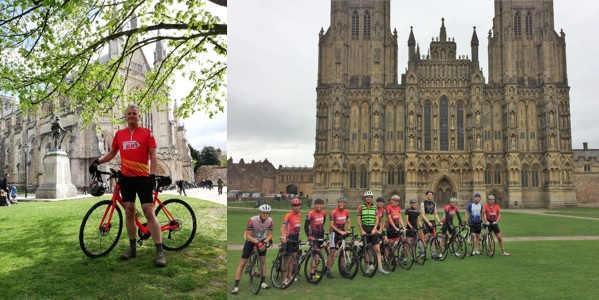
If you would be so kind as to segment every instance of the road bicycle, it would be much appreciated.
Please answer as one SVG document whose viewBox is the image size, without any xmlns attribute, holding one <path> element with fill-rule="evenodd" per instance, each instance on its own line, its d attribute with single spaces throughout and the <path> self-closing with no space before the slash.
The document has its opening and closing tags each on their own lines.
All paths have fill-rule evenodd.
<svg viewBox="0 0 599 300">
<path fill-rule="evenodd" d="M 254 244 L 252 252 L 248 260 L 247 264 L 245 268 L 245 272 L 249 277 L 249 282 L 250 288 L 253 294 L 256 295 L 258 294 L 261 288 L 261 279 L 263 275 L 263 265 L 262 261 L 259 256 L 258 246 Z M 268 249 L 272 243 L 269 243 L 265 245 Z"/>
<path fill-rule="evenodd" d="M 270 276 L 272 284 L 277 288 L 281 289 L 285 289 L 289 287 L 294 281 L 295 277 L 291 277 L 294 275 L 294 267 L 296 263 L 296 257 L 286 251 L 287 242 L 283 243 L 278 246 L 278 251 L 273 263 L 271 270 L 271 276 Z"/>
<path fill-rule="evenodd" d="M 446 239 L 446 246 L 444 250 L 445 252 L 450 251 L 452 255 L 458 258 L 462 259 L 466 256 L 467 252 L 467 242 L 464 238 L 461 233 L 465 229 L 466 225 L 464 224 L 460 224 L 457 231 L 456 231 L 455 227 L 451 223 L 449 230 L 451 236 L 448 241 Z"/>
<path fill-rule="evenodd" d="M 429 229 L 432 231 L 430 236 L 425 243 L 424 241 L 425 239 L 424 235 L 423 228 L 418 228 L 418 234 L 416 239 L 412 239 L 412 245 L 414 261 L 419 264 L 423 266 L 426 261 L 427 249 L 430 249 L 431 258 L 435 260 L 444 260 L 446 257 L 446 245 L 445 241 L 442 237 L 437 235 L 436 227 L 440 226 L 442 225 L 436 224 Z"/>
<path fill-rule="evenodd" d="M 352 235 L 354 227 L 352 225 L 351 229 L 351 233 L 342 236 L 342 237 L 336 246 L 337 250 L 331 259 L 332 259 L 333 263 L 337 258 L 338 262 L 338 269 L 342 277 L 348 279 L 352 279 L 356 276 L 358 268 L 358 261 L 357 254 L 352 244 L 347 243 L 346 239 Z"/>
<path fill-rule="evenodd" d="M 404 237 L 404 230 L 402 229 L 395 230 L 393 227 L 387 230 L 397 231 L 399 235 L 399 239 L 393 243 L 385 242 L 383 236 L 385 236 L 384 231 L 380 238 L 381 260 L 383 267 L 386 271 L 393 272 L 396 270 L 397 265 L 404 269 L 409 270 L 413 264 L 413 256 L 412 251 L 410 246 L 407 242 Z"/>
<path fill-rule="evenodd" d="M 326 261 L 322 253 L 324 239 L 314 239 L 305 244 L 310 248 L 305 252 L 300 251 L 300 255 L 297 261 L 296 270 L 296 276 L 298 276 L 301 269 L 302 263 L 304 266 L 304 275 L 307 281 L 312 284 L 318 284 L 322 279 L 325 275 L 326 267 Z"/>
<path fill-rule="evenodd" d="M 486 253 L 488 257 L 493 257 L 495 252 L 495 241 L 492 232 L 489 232 L 489 227 L 486 223 L 482 223 L 481 234 L 481 252 L 482 252 Z"/>
<path fill-rule="evenodd" d="M 101 175 L 109 175 L 108 181 L 115 178 L 116 184 L 111 200 L 103 200 L 96 203 L 90 208 L 84 216 L 80 227 L 79 236 L 80 247 L 88 257 L 95 258 L 106 255 L 111 252 L 119 240 L 123 227 L 123 215 L 121 209 L 123 201 L 120 195 L 121 188 L 119 182 L 120 172 L 110 168 L 110 172 L 101 172 L 97 170 L 93 173 L 92 180 L 96 180 L 98 184 L 105 185 Z M 168 176 L 160 176 L 156 175 L 157 184 L 153 191 L 153 203 L 161 232 L 164 250 L 177 251 L 185 248 L 192 242 L 196 233 L 196 216 L 191 207 L 181 199 L 170 199 L 162 202 L 158 196 L 162 188 L 171 184 L 173 180 Z M 145 240 L 151 237 L 148 224 L 139 219 L 144 216 L 135 214 L 135 224 L 138 229 L 138 238 L 137 243 L 141 246 Z"/>
<path fill-rule="evenodd" d="M 351 239 L 350 244 L 354 249 L 356 253 L 356 260 L 358 263 L 361 271 L 363 275 L 370 278 L 374 276 L 377 270 L 378 264 L 376 253 L 372 244 L 366 244 L 366 238 L 372 236 L 372 234 L 365 234 L 359 239 L 357 234 L 353 234 L 353 227 L 352 232 L 349 236 Z M 357 273 L 357 270 L 353 272 Z M 355 273 L 352 278 L 355 277 Z"/>
</svg>

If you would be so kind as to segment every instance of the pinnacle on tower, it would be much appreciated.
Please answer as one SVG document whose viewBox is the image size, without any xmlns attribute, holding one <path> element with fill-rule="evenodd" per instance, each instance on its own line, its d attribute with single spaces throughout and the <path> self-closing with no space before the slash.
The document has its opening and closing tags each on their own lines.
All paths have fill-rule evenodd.
<svg viewBox="0 0 599 300">
<path fill-rule="evenodd" d="M 442 18 L 442 25 L 440 29 L 440 40 L 441 42 L 445 42 L 447 39 L 446 29 L 444 23 L 444 18 Z"/>
</svg>

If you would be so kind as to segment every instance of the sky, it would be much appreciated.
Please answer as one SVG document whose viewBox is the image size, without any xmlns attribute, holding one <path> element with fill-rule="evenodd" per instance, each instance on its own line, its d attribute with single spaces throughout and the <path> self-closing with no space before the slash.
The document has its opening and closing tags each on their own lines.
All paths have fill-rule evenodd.
<svg viewBox="0 0 599 300">
<path fill-rule="evenodd" d="M 326 31 L 330 23 L 330 0 L 305 0 L 301 1 L 283 0 L 255 0 L 251 1 L 230 1 L 228 9 L 229 29 L 228 38 L 230 50 L 228 57 L 228 156 L 237 163 L 242 158 L 247 162 L 267 159 L 275 166 L 312 166 L 315 146 L 317 64 L 319 31 L 322 27 Z M 593 89 L 597 86 L 595 79 L 599 66 L 599 2 L 580 0 L 554 0 L 554 25 L 557 32 L 563 29 L 566 35 L 567 66 L 570 91 L 572 138 L 572 149 L 583 149 L 583 142 L 588 142 L 590 149 L 599 149 L 599 136 L 595 119 L 599 106 L 599 102 Z M 431 38 L 439 36 L 441 18 L 445 18 L 446 36 L 454 38 L 457 45 L 457 55 L 467 55 L 471 57 L 470 42 L 474 25 L 480 42 L 479 51 L 480 65 L 488 82 L 488 71 L 487 33 L 491 29 L 494 12 L 494 0 L 431 0 L 407 1 L 391 0 L 391 27 L 398 30 L 398 68 L 401 75 L 407 67 L 407 42 L 411 25 L 423 55 L 427 51 Z"/>
</svg>

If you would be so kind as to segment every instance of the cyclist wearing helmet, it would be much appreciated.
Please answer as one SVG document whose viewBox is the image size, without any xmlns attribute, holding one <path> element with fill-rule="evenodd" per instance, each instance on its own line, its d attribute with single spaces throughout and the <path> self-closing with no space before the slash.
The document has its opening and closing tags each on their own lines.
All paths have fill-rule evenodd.
<svg viewBox="0 0 599 300">
<path fill-rule="evenodd" d="M 389 204 L 386 208 L 387 221 L 386 222 L 387 234 L 388 242 L 391 243 L 398 241 L 401 233 L 399 230 L 405 228 L 404 223 L 401 217 L 401 207 L 398 205 L 400 198 L 398 195 L 393 195 L 390 200 L 391 204 Z"/>
<path fill-rule="evenodd" d="M 474 245 L 472 251 L 472 255 L 478 255 L 482 254 L 478 249 L 479 244 L 479 240 L 481 231 L 482 215 L 484 213 L 483 208 L 480 202 L 481 200 L 481 195 L 477 192 L 474 196 L 474 201 L 469 203 L 466 208 L 465 219 L 467 219 L 469 224 L 472 238 L 474 241 L 478 241 Z"/>
<path fill-rule="evenodd" d="M 376 215 L 379 220 L 377 228 L 377 234 L 382 235 L 382 229 L 384 225 L 385 215 L 385 206 L 384 208 L 385 203 L 385 199 L 382 197 L 378 197 L 376 200 Z M 386 236 L 383 237 L 384 239 L 386 243 Z"/>
<path fill-rule="evenodd" d="M 322 210 L 324 202 L 322 199 L 319 198 L 314 201 L 314 209 L 309 212 L 306 216 L 304 227 L 305 232 L 309 239 L 309 240 L 320 239 L 324 239 L 324 226 L 326 222 L 326 212 Z M 311 263 L 310 276 L 313 277 L 316 263 Z M 319 243 L 318 250 L 321 251 L 322 247 L 322 243 Z M 315 256 L 313 256 L 314 259 L 319 259 Z"/>
<path fill-rule="evenodd" d="M 449 230 L 451 234 L 455 234 L 455 229 L 453 225 L 453 216 L 457 215 L 459 223 L 457 224 L 462 224 L 462 220 L 458 208 L 457 203 L 457 199 L 454 197 L 452 197 L 449 204 L 444 207 L 444 216 L 441 221 L 443 225 L 442 230 L 443 237 L 445 241 L 448 241 L 447 236 L 447 231 Z"/>
<path fill-rule="evenodd" d="M 500 247 L 504 256 L 510 256 L 510 253 L 506 252 L 504 246 L 501 233 L 499 228 L 498 223 L 501 217 L 500 209 L 499 205 L 496 205 L 495 200 L 495 195 L 489 195 L 487 200 L 487 204 L 484 206 L 483 211 L 484 209 L 483 219 L 489 227 L 489 232 L 494 232 L 497 238 Z"/>
<path fill-rule="evenodd" d="M 440 225 L 441 221 L 439 219 L 436 207 L 436 204 L 433 199 L 434 194 L 432 190 L 428 190 L 425 194 L 427 199 L 421 203 L 420 213 L 424 224 L 424 234 L 425 232 L 424 240 L 425 244 L 427 242 L 429 237 L 433 230 L 431 229 L 436 225 L 435 219 Z M 438 254 L 441 256 L 442 258 L 442 254 Z"/>
<path fill-rule="evenodd" d="M 420 211 L 418 210 L 417 199 L 413 198 L 409 200 L 410 205 L 405 211 L 406 221 L 406 225 L 407 229 L 406 236 L 407 239 L 410 244 L 412 243 L 412 239 L 417 237 L 417 230 L 421 228 Z"/>
<path fill-rule="evenodd" d="M 343 236 L 348 234 L 351 232 L 346 230 L 346 228 L 351 228 L 351 223 L 349 210 L 345 209 L 346 199 L 342 196 L 337 199 L 338 207 L 330 213 L 329 229 L 330 235 L 330 250 L 329 255 L 327 261 L 327 269 L 326 273 L 328 278 L 334 278 L 330 271 L 333 262 L 333 258 L 337 249 L 337 245 L 342 240 Z"/>
<path fill-rule="evenodd" d="M 301 228 L 301 221 L 302 217 L 300 211 L 302 206 L 302 202 L 299 198 L 295 198 L 291 201 L 292 211 L 288 213 L 284 216 L 282 225 L 280 229 L 281 233 L 281 240 L 286 246 L 286 252 L 291 254 L 297 259 L 299 248 L 299 244 Z M 287 270 L 292 270 L 293 266 L 293 262 L 291 259 L 287 262 L 288 266 Z M 284 280 L 284 282 L 290 279 L 293 274 L 289 271 Z"/>
<path fill-rule="evenodd" d="M 379 240 L 378 239 L 377 230 L 378 224 L 380 221 L 376 211 L 376 206 L 372 203 L 373 199 L 373 194 L 370 190 L 364 193 L 364 203 L 358 207 L 358 211 L 357 222 L 364 240 L 364 247 L 366 247 L 368 243 L 372 244 L 377 254 L 377 259 L 379 268 L 378 271 L 386 275 L 390 273 L 382 269 Z M 366 273 L 370 273 L 374 269 L 374 264 L 369 264 Z M 366 234 L 370 234 L 367 237 Z"/>
<path fill-rule="evenodd" d="M 262 263 L 262 270 L 261 287 L 268 290 L 269 286 L 265 283 L 266 265 L 265 260 L 266 250 L 266 246 L 272 239 L 273 221 L 270 216 L 271 208 L 268 204 L 263 204 L 258 208 L 259 212 L 259 215 L 250 218 L 247 224 L 247 227 L 244 233 L 245 241 L 240 262 L 239 263 L 236 272 L 234 289 L 230 292 L 233 294 L 238 294 L 238 286 L 244 269 L 255 245 L 258 247 L 258 253 Z"/>
</svg>

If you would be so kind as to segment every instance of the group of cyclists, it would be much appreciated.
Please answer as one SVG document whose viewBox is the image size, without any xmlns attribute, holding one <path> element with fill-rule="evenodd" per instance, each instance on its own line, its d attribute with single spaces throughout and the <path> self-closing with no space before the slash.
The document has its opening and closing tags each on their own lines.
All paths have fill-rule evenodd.
<svg viewBox="0 0 599 300">
<path fill-rule="evenodd" d="M 368 191 L 364 192 L 363 202 L 357 209 L 357 224 L 363 239 L 364 245 L 370 243 L 375 250 L 378 263 L 378 273 L 386 275 L 390 274 L 382 266 L 381 260 L 380 238 L 391 244 L 399 240 L 404 233 L 408 243 L 417 236 L 420 229 L 427 239 L 437 224 L 442 224 L 442 235 L 446 241 L 448 232 L 454 231 L 453 220 L 457 215 L 458 224 L 469 225 L 473 240 L 480 241 L 481 228 L 483 223 L 488 226 L 489 232 L 495 233 L 503 256 L 511 256 L 505 249 L 498 223 L 501 218 L 500 206 L 496 204 L 494 195 L 488 195 L 486 205 L 481 204 L 481 194 L 475 193 L 472 201 L 467 206 L 463 222 L 457 205 L 457 199 L 452 197 L 449 204 L 444 206 L 442 220 L 437 214 L 437 205 L 433 199 L 434 193 L 429 190 L 425 192 L 426 198 L 418 208 L 418 200 L 414 198 L 409 200 L 409 206 L 404 210 L 405 224 L 401 215 L 400 196 L 394 194 L 390 199 L 390 204 L 385 206 L 386 200 L 379 196 L 374 203 L 374 192 Z M 304 231 L 311 241 L 324 239 L 326 228 L 329 232 L 329 253 L 326 266 L 326 276 L 330 279 L 334 277 L 330 270 L 339 244 L 350 233 L 351 225 L 350 213 L 346 208 L 346 199 L 342 196 L 337 199 L 337 207 L 329 213 L 329 226 L 326 226 L 327 215 L 323 210 L 324 200 L 314 199 L 313 208 L 306 216 L 304 223 Z M 245 242 L 241 258 L 236 272 L 234 289 L 230 292 L 236 295 L 239 291 L 238 286 L 243 270 L 255 246 L 257 246 L 263 268 L 262 273 L 266 274 L 265 259 L 267 244 L 272 242 L 273 221 L 270 215 L 271 207 L 267 204 L 262 204 L 259 208 L 260 214 L 249 219 L 245 235 Z M 294 255 L 298 254 L 302 219 L 301 211 L 302 202 L 298 197 L 291 201 L 292 210 L 285 215 L 280 229 L 281 241 L 285 246 L 285 251 Z M 478 242 L 473 244 L 472 255 L 481 255 Z M 261 288 L 270 288 L 262 275 Z M 366 272 L 371 273 L 375 267 L 371 264 Z M 386 228 L 386 236 L 382 233 Z"/>
</svg>

